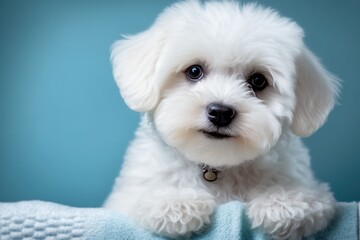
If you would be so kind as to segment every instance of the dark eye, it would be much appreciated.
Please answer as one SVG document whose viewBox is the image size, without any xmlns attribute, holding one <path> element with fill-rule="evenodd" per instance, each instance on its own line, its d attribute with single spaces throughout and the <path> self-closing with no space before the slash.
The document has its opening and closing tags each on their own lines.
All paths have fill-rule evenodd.
<svg viewBox="0 0 360 240">
<path fill-rule="evenodd" d="M 256 91 L 260 91 L 264 89 L 268 84 L 266 77 L 263 74 L 259 73 L 255 73 L 248 78 L 248 82 L 253 90 Z"/>
<path fill-rule="evenodd" d="M 187 69 L 185 73 L 187 77 L 190 81 L 194 81 L 194 82 L 198 81 L 202 78 L 204 74 L 201 66 L 199 65 L 192 65 Z"/>
</svg>

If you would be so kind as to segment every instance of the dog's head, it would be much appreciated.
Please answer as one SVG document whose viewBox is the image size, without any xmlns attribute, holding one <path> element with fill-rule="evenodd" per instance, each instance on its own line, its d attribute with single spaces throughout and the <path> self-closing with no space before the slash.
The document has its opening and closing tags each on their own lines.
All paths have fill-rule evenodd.
<svg viewBox="0 0 360 240">
<path fill-rule="evenodd" d="M 275 11 L 254 5 L 239 6 L 233 2 L 208 2 L 203 4 L 197 1 L 186 1 L 172 6 L 164 11 L 149 30 L 115 43 L 112 49 L 112 59 L 114 76 L 125 101 L 132 110 L 143 112 L 148 112 L 152 115 L 156 129 L 167 144 L 176 148 L 191 160 L 215 166 L 232 166 L 257 157 L 275 145 L 283 131 L 291 131 L 298 136 L 308 136 L 318 129 L 324 122 L 335 102 L 338 86 L 336 79 L 324 69 L 317 59 L 303 44 L 303 30 L 288 18 L 280 17 Z"/>
</svg>

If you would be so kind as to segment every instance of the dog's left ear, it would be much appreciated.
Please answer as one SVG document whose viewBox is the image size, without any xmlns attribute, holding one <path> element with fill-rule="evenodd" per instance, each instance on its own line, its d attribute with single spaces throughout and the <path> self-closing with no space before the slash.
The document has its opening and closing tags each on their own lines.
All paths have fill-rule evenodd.
<svg viewBox="0 0 360 240">
<path fill-rule="evenodd" d="M 304 46 L 296 61 L 297 74 L 296 93 L 296 104 L 291 129 L 296 135 L 303 136 L 308 136 L 315 132 L 318 128 L 322 126 L 335 103 L 338 95 L 340 85 L 338 79 L 324 69 L 320 62 L 313 53 Z"/>
</svg>

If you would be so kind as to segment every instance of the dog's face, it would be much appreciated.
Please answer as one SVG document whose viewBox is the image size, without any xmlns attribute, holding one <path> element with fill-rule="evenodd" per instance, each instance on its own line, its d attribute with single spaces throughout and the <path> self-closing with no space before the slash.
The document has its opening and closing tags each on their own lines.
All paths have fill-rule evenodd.
<svg viewBox="0 0 360 240">
<path fill-rule="evenodd" d="M 203 5 L 196 1 L 188 1 L 177 4 L 166 10 L 149 30 L 114 44 L 112 54 L 115 78 L 126 102 L 132 109 L 143 112 L 149 112 L 160 135 L 167 144 L 176 148 L 189 159 L 216 167 L 237 165 L 263 154 L 276 144 L 283 131 L 292 130 L 296 135 L 307 136 L 317 130 L 323 123 L 334 104 L 337 88 L 336 79 L 324 70 L 318 61 L 304 45 L 302 29 L 289 19 L 281 17 L 273 11 L 252 5 L 241 7 L 232 2 L 208 2 Z"/>
</svg>

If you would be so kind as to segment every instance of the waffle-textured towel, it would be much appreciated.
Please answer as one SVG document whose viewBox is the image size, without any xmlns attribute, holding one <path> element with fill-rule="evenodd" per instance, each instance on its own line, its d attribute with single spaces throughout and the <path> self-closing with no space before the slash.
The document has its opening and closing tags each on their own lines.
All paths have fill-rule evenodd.
<svg viewBox="0 0 360 240">
<path fill-rule="evenodd" d="M 132 221 L 121 215 L 106 209 L 96 208 L 75 208 L 53 203 L 38 201 L 26 201 L 14 203 L 0 203 L 0 240 L 27 239 L 111 239 L 137 239 L 165 239 L 156 235 L 137 227 Z M 257 240 L 263 240 L 267 238 L 260 232 L 256 230 L 252 230 L 244 212 L 244 206 L 238 202 L 232 202 L 222 205 L 217 208 L 213 216 L 212 224 L 200 234 L 191 237 L 198 240 L 217 239 L 223 239 L 230 240 L 234 239 Z M 334 220 L 327 229 L 308 238 L 309 240 L 320 239 L 329 239 L 354 240 L 359 239 L 358 232 L 359 227 L 358 210 L 358 203 L 339 203 L 337 209 L 337 213 Z"/>
</svg>

